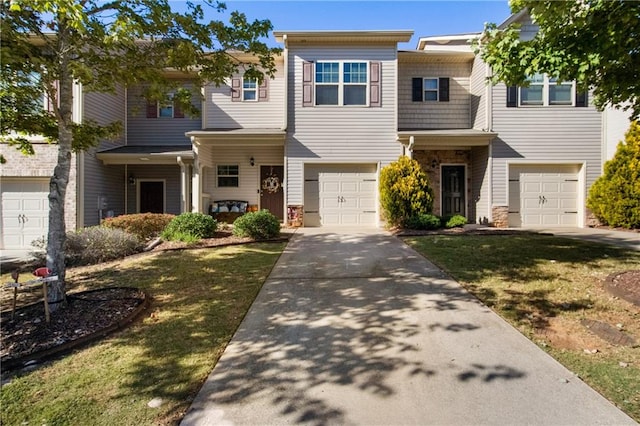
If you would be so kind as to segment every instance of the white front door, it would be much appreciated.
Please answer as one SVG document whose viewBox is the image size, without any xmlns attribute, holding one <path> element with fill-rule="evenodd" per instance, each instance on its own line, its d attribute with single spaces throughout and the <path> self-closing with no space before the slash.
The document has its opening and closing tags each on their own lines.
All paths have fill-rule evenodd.
<svg viewBox="0 0 640 426">
<path fill-rule="evenodd" d="M 305 185 L 304 222 L 305 226 L 376 226 L 376 195 L 377 181 L 375 164 L 348 164 L 346 165 L 305 165 Z"/>
<path fill-rule="evenodd" d="M 527 166 L 511 166 L 510 171 L 510 197 L 509 209 L 510 215 L 509 222 L 510 226 L 578 226 L 578 180 L 579 165 L 529 165 Z"/>
<path fill-rule="evenodd" d="M 2 226 L 0 230 L 2 249 L 31 249 L 31 242 L 41 237 L 46 237 L 48 225 L 49 202 L 48 204 L 49 181 L 44 179 L 3 179 L 0 185 L 1 199 L 1 221 Z"/>
</svg>

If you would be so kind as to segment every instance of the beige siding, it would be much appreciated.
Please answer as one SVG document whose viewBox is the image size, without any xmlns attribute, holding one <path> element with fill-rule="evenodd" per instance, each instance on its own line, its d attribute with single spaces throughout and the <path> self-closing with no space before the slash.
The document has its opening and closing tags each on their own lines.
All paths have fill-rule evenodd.
<svg viewBox="0 0 640 426">
<path fill-rule="evenodd" d="M 112 211 L 116 216 L 124 213 L 125 201 L 123 191 L 125 180 L 124 166 L 106 166 L 95 157 L 95 151 L 116 147 L 124 144 L 125 139 L 123 134 L 115 140 L 111 141 L 102 141 L 98 147 L 89 150 L 83 154 L 82 165 L 84 177 L 83 186 L 83 193 L 84 221 L 83 226 L 97 225 L 100 221 L 100 212 L 98 208 L 98 197 L 103 196 L 107 198 L 107 208 L 102 213 L 104 218 L 106 211 Z M 119 122 L 124 125 L 125 117 L 125 91 L 122 87 L 113 94 L 84 93 L 84 113 L 85 119 L 92 119 L 103 125 L 115 122 Z"/>
<path fill-rule="evenodd" d="M 142 96 L 140 88 L 133 88 L 128 90 L 127 94 L 128 132 L 128 145 L 172 145 L 189 144 L 189 140 L 184 133 L 193 130 L 200 130 L 202 126 L 202 121 L 201 117 L 167 118 L 146 118 L 146 108 L 147 102 Z M 193 89 L 193 104 L 199 108 L 201 107 L 201 100 L 200 89 L 194 87 L 191 83 L 184 81 L 184 87 Z"/>
<path fill-rule="evenodd" d="M 405 129 L 449 129 L 470 128 L 470 107 L 469 78 L 471 74 L 471 66 L 467 63 L 408 63 L 404 62 L 399 64 L 398 91 L 399 114 L 398 121 L 398 128 Z M 450 102 L 412 102 L 412 81 L 413 77 L 450 77 Z"/>
<path fill-rule="evenodd" d="M 209 129 L 263 128 L 282 128 L 284 121 L 285 83 L 283 64 L 279 63 L 277 67 L 277 73 L 275 79 L 268 79 L 268 99 L 264 101 L 247 101 L 231 102 L 231 79 L 228 79 L 227 83 L 218 87 L 211 85 L 205 86 L 205 99 L 204 128 Z M 241 75 L 236 75 L 232 77 L 241 79 Z"/>
<path fill-rule="evenodd" d="M 397 159 L 402 153 L 401 145 L 396 141 L 396 110 L 397 92 L 396 87 L 397 75 L 395 46 L 377 48 L 333 46 L 329 48 L 303 48 L 292 47 L 289 51 L 288 129 L 286 155 L 288 159 L 288 204 L 303 205 L 303 164 L 307 162 L 348 163 L 388 163 Z M 318 61 L 320 60 L 345 60 L 382 61 L 381 87 L 382 107 L 376 107 L 302 106 L 302 67 L 304 61 Z"/>
<path fill-rule="evenodd" d="M 586 163 L 585 173 L 586 191 L 600 173 L 602 136 L 601 131 L 601 114 L 592 105 L 586 108 L 566 107 L 528 107 L 506 108 L 506 88 L 502 83 L 493 88 L 493 130 L 500 133 L 493 143 L 493 204 L 507 206 L 507 186 L 508 182 L 507 167 L 508 162 L 570 163 L 575 164 Z M 590 94 L 589 105 L 594 104 Z"/>
<path fill-rule="evenodd" d="M 470 81 L 470 118 L 472 127 L 479 130 L 488 129 L 487 108 L 486 108 L 488 84 L 486 80 L 486 65 L 478 56 L 473 60 Z"/>
<path fill-rule="evenodd" d="M 260 166 L 279 165 L 284 165 L 284 152 L 283 147 L 217 147 L 212 149 L 211 167 L 204 167 L 203 188 L 203 193 L 210 195 L 210 201 L 221 200 L 235 200 L 246 201 L 250 204 L 259 204 L 259 192 Z M 218 188 L 216 175 L 217 165 L 239 165 L 239 188 Z M 253 156 L 256 165 L 250 166 L 250 160 Z"/>
<path fill-rule="evenodd" d="M 489 172 L 489 146 L 475 147 L 471 149 L 471 159 L 472 163 L 471 170 L 471 191 L 470 210 L 469 218 L 477 223 L 488 223 L 490 215 L 489 208 L 490 203 L 489 198 L 490 175 Z"/>
</svg>

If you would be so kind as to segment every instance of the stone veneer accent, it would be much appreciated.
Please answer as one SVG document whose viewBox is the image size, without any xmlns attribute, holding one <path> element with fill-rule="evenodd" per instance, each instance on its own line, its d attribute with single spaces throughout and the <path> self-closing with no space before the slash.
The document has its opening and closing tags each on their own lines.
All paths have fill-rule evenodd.
<svg viewBox="0 0 640 426">
<path fill-rule="evenodd" d="M 303 205 L 289 205 L 287 208 L 287 226 L 296 227 L 303 227 Z"/>
<path fill-rule="evenodd" d="M 508 206 L 492 206 L 492 215 L 493 219 L 492 221 L 492 225 L 499 228 L 507 228 L 509 225 L 509 213 L 508 215 L 509 210 Z"/>
<path fill-rule="evenodd" d="M 0 167 L 0 177 L 5 178 L 50 178 L 53 174 L 54 169 L 57 163 L 58 147 L 56 144 L 41 143 L 33 143 L 35 155 L 31 156 L 24 155 L 16 149 L 5 144 L 0 144 L 2 153 L 7 162 Z M 76 154 L 72 154 L 70 174 L 69 181 L 67 186 L 65 202 L 65 222 L 67 230 L 74 230 L 78 227 L 77 220 L 77 188 L 76 183 L 77 179 Z"/>
<path fill-rule="evenodd" d="M 417 160 L 427 174 L 431 183 L 434 193 L 434 199 L 433 212 L 436 216 L 441 214 L 441 164 L 450 165 L 467 165 L 466 176 L 466 195 L 465 197 L 467 218 L 469 218 L 470 208 L 470 201 L 472 196 L 471 189 L 471 151 L 467 150 L 417 150 L 413 152 L 413 158 Z M 435 159 L 437 166 L 433 169 L 432 164 Z"/>
</svg>

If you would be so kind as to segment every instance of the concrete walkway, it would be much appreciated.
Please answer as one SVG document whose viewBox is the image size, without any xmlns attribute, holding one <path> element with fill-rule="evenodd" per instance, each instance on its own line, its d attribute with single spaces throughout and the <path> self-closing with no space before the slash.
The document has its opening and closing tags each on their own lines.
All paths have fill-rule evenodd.
<svg viewBox="0 0 640 426">
<path fill-rule="evenodd" d="M 308 228 L 298 231 L 285 250 L 239 329 L 187 413 L 181 425 L 233 425 L 338 424 L 343 425 L 468 424 L 581 424 L 637 424 L 484 306 L 416 252 L 383 231 L 373 230 L 347 234 Z"/>
<path fill-rule="evenodd" d="M 541 228 L 518 228 L 530 231 L 552 234 L 556 236 L 577 239 L 594 242 L 612 245 L 622 248 L 640 251 L 640 233 L 636 232 L 611 230 L 602 228 Z"/>
</svg>

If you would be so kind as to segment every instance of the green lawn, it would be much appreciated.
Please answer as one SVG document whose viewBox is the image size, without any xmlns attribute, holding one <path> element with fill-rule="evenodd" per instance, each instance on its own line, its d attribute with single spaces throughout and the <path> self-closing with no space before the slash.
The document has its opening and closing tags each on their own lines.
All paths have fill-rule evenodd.
<svg viewBox="0 0 640 426">
<path fill-rule="evenodd" d="M 447 272 L 491 308 L 636 420 L 640 422 L 640 348 L 619 347 L 609 344 L 589 332 L 579 321 L 585 319 L 602 321 L 620 328 L 640 342 L 640 308 L 610 295 L 603 288 L 603 281 L 611 273 L 640 268 L 640 253 L 592 243 L 541 235 L 520 234 L 516 235 L 478 236 L 474 235 L 446 236 L 441 235 L 405 238 L 405 241 Z"/>
<path fill-rule="evenodd" d="M 79 268 L 68 272 L 69 289 L 83 289 L 110 286 L 134 286 L 145 290 L 152 298 L 149 310 L 143 314 L 143 318 L 126 330 L 29 373 L 16 377 L 2 388 L 0 403 L 2 408 L 1 425 L 33 424 L 42 425 L 130 425 L 173 424 L 183 416 L 190 403 L 229 342 L 283 249 L 286 243 L 261 243 L 221 248 L 166 252 L 88 268 Z M 163 404 L 158 408 L 148 408 L 147 403 L 154 398 L 162 398 Z"/>
</svg>

